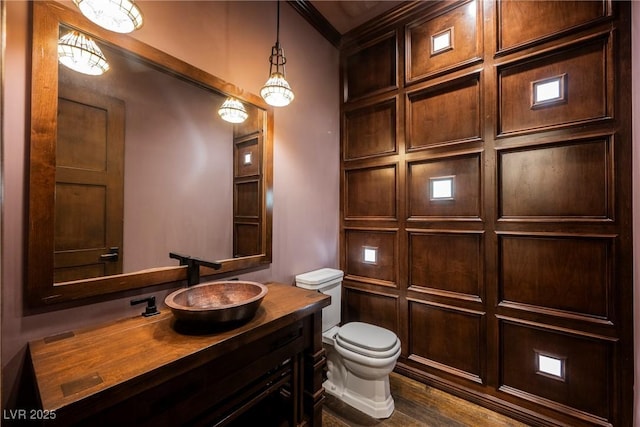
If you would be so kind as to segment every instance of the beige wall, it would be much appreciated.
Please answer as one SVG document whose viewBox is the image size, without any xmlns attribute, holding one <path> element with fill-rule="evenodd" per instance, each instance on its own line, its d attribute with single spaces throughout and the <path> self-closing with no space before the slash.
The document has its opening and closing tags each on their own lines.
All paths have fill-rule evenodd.
<svg viewBox="0 0 640 427">
<path fill-rule="evenodd" d="M 287 57 L 287 76 L 297 96 L 291 106 L 275 111 L 273 262 L 270 268 L 242 276 L 252 280 L 292 283 L 295 274 L 321 267 L 338 265 L 339 200 L 339 113 L 338 52 L 292 9 L 282 1 L 280 40 Z M 85 306 L 41 313 L 25 313 L 22 307 L 25 199 L 25 166 L 28 105 L 25 98 L 29 82 L 29 19 L 27 2 L 21 0 L 6 2 L 7 22 L 4 97 L 3 207 L 2 276 L 2 339 L 3 401 L 10 404 L 28 340 L 120 318 L 138 315 L 141 309 L 128 304 L 134 294 Z M 139 1 L 146 20 L 144 26 L 133 35 L 140 40 L 254 93 L 258 93 L 268 74 L 268 58 L 275 39 L 276 6 L 274 2 L 222 1 L 205 2 Z M 139 294 L 153 294 L 161 300 L 169 290 L 149 289 Z"/>
</svg>

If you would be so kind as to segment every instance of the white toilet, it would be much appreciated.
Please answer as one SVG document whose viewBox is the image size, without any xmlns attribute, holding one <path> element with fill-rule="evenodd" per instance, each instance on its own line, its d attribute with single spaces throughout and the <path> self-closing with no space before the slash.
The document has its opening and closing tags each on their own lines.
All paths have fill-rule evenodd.
<svg viewBox="0 0 640 427">
<path fill-rule="evenodd" d="M 295 276 L 296 286 L 303 288 L 318 291 L 331 296 L 332 300 L 330 305 L 322 311 L 323 341 L 327 357 L 327 380 L 322 384 L 327 392 L 355 408 L 375 418 L 387 418 L 394 412 L 394 402 L 390 393 L 389 374 L 393 369 L 400 354 L 400 340 L 393 332 L 377 326 L 360 322 L 353 322 L 340 326 L 341 312 L 341 293 L 343 272 L 335 269 L 324 268 Z"/>
</svg>

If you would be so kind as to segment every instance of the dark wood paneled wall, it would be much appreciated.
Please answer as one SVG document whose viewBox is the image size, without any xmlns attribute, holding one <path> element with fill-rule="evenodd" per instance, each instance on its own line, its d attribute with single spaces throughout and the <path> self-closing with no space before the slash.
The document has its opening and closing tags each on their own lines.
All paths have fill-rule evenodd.
<svg viewBox="0 0 640 427">
<path fill-rule="evenodd" d="M 342 103 L 341 266 L 345 270 L 343 321 L 363 320 L 395 331 L 402 340 L 402 354 L 396 370 L 535 425 L 632 425 L 633 367 L 631 200 L 630 6 L 628 2 L 592 1 L 464 1 L 406 3 L 383 17 L 344 36 L 341 48 Z M 451 194 L 438 194 L 436 184 L 449 179 Z"/>
<path fill-rule="evenodd" d="M 234 227 L 233 234 L 233 257 L 240 257 L 260 254 L 261 250 L 262 222 L 261 204 L 264 178 L 262 169 L 263 157 L 263 115 L 256 107 L 248 106 L 250 112 L 249 117 L 244 123 L 234 125 L 234 145 L 233 156 L 234 166 L 233 223 Z"/>
</svg>

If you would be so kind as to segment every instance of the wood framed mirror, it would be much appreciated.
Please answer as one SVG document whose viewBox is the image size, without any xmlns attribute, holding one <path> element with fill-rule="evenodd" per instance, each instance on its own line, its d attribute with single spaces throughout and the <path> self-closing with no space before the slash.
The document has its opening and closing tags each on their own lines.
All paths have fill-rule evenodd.
<svg viewBox="0 0 640 427">
<path fill-rule="evenodd" d="M 170 251 L 223 264 L 220 270 L 201 267 L 201 276 L 226 275 L 259 268 L 271 262 L 273 162 L 273 110 L 260 97 L 130 37 L 99 28 L 75 10 L 52 1 L 32 2 L 32 56 L 26 292 L 25 300 L 30 307 L 42 307 L 187 279 L 186 268 L 168 256 Z M 110 63 L 110 70 L 101 76 L 84 76 L 58 63 L 58 40 L 65 31 L 79 31 L 97 42 Z M 241 125 L 222 121 L 216 111 L 227 97 L 234 97 L 244 105 L 249 116 Z"/>
</svg>

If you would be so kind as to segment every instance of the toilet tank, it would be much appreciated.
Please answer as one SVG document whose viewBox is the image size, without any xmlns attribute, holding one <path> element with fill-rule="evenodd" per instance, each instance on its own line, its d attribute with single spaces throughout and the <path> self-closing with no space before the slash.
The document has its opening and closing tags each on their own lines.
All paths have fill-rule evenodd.
<svg viewBox="0 0 640 427">
<path fill-rule="evenodd" d="M 315 290 L 327 295 L 331 295 L 331 304 L 322 310 L 322 332 L 326 331 L 333 327 L 340 324 L 341 316 L 341 286 L 344 273 L 340 270 L 329 268 L 323 268 L 295 276 L 296 286 L 304 289 Z"/>
</svg>

